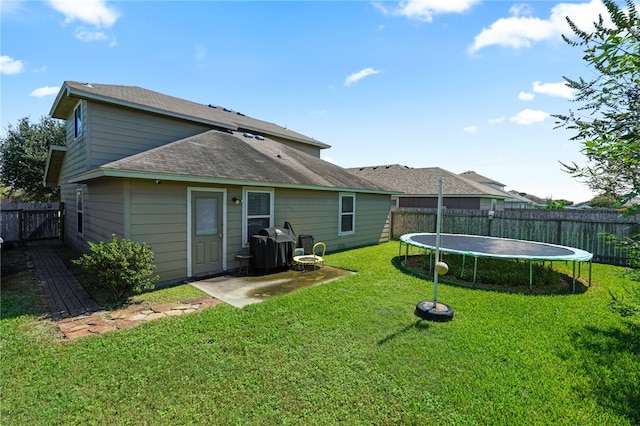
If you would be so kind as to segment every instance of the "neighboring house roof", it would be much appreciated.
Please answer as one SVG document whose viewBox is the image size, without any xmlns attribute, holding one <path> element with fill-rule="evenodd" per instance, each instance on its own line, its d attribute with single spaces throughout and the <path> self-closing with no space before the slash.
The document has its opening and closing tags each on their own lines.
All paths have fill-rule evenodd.
<svg viewBox="0 0 640 426">
<path fill-rule="evenodd" d="M 524 197 L 519 194 L 512 191 L 504 191 L 505 184 L 479 174 L 474 171 L 467 171 L 459 174 L 459 175 L 471 180 L 481 184 L 489 186 L 496 189 L 505 195 L 505 202 L 512 203 L 525 204 L 532 205 L 535 203 L 529 199 Z"/>
<path fill-rule="evenodd" d="M 327 162 L 319 158 L 268 138 L 245 137 L 241 132 L 231 134 L 221 131 L 211 130 L 109 163 L 74 177 L 70 181 L 75 183 L 101 177 L 124 177 L 211 183 L 251 185 L 313 189 L 339 190 L 391 194 L 395 192 L 359 176 L 355 176 L 339 166 Z"/>
<path fill-rule="evenodd" d="M 502 188 L 504 188 L 506 185 L 492 179 L 479 174 L 474 171 L 467 171 L 459 174 L 459 175 L 466 178 L 482 184 Z"/>
<path fill-rule="evenodd" d="M 535 204 L 543 206 L 547 204 L 547 200 L 541 198 L 533 195 L 513 190 L 507 192 L 513 195 L 517 195 L 525 198 L 535 203 Z"/>
<path fill-rule="evenodd" d="M 424 168 L 412 168 L 405 166 L 394 164 L 392 165 L 385 165 L 351 168 L 347 169 L 352 173 L 370 180 L 391 190 L 402 192 L 406 196 L 437 196 L 440 177 L 443 182 L 443 196 L 492 198 L 505 199 L 510 195 L 489 186 L 483 185 L 438 167 Z"/>
<path fill-rule="evenodd" d="M 312 145 L 324 149 L 331 146 L 276 124 L 256 119 L 224 107 L 197 103 L 134 86 L 80 83 L 72 81 L 65 81 L 51 109 L 50 114 L 53 118 L 66 119 L 71 115 L 78 99 L 86 99 L 149 112 L 200 123 L 224 129 L 236 131 L 246 131 L 284 138 Z"/>
</svg>

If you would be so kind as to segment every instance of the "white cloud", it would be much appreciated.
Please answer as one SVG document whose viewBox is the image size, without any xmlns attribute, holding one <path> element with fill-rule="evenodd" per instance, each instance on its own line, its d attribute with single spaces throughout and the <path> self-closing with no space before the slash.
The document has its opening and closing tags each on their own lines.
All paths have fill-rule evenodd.
<svg viewBox="0 0 640 426">
<path fill-rule="evenodd" d="M 30 96 L 41 98 L 55 95 L 59 92 L 60 88 L 59 87 L 43 86 L 45 87 L 38 88 L 32 91 L 29 95 Z"/>
<path fill-rule="evenodd" d="M 519 100 L 528 101 L 533 100 L 535 96 L 534 94 L 525 92 L 521 92 L 518 94 L 518 98 Z"/>
<path fill-rule="evenodd" d="M 14 59 L 6 55 L 2 55 L 0 58 L 0 74 L 14 75 L 21 73 L 24 69 L 24 65 L 21 60 Z"/>
<path fill-rule="evenodd" d="M 573 97 L 575 90 L 567 86 L 565 82 L 553 83 L 542 83 L 537 81 L 533 83 L 533 91 L 537 93 L 548 94 L 546 95 L 561 97 L 569 99 Z"/>
<path fill-rule="evenodd" d="M 397 7 L 390 7 L 385 4 L 378 2 L 374 3 L 374 6 L 386 15 L 401 16 L 425 22 L 431 22 L 434 16 L 439 14 L 454 13 L 461 13 L 467 11 L 475 4 L 481 2 L 479 0 L 402 0 Z"/>
<path fill-rule="evenodd" d="M 488 119 L 488 122 L 491 124 L 500 124 L 504 122 L 505 118 L 503 117 L 499 117 L 497 118 L 492 118 Z"/>
<path fill-rule="evenodd" d="M 528 4 L 520 3 L 522 4 L 515 4 L 510 7 L 509 12 L 512 16 L 529 16 L 533 14 L 533 8 Z"/>
<path fill-rule="evenodd" d="M 1 8 L 3 17 L 11 14 L 17 14 L 22 13 L 24 1 L 22 0 L 1 0 L 0 8 Z"/>
<path fill-rule="evenodd" d="M 540 110 L 536 110 L 526 109 L 509 119 L 513 122 L 520 125 L 530 125 L 536 123 L 542 122 L 549 117 L 549 114 Z"/>
<path fill-rule="evenodd" d="M 347 77 L 344 83 L 345 86 L 349 86 L 368 76 L 378 74 L 383 72 L 370 67 L 357 72 L 352 74 Z"/>
<path fill-rule="evenodd" d="M 76 20 L 92 25 L 98 28 L 109 28 L 115 23 L 119 16 L 118 12 L 113 8 L 107 5 L 105 0 L 84 0 L 80 1 L 68 0 L 49 0 L 50 6 L 57 11 L 65 15 L 65 23 L 70 23 Z"/>
<path fill-rule="evenodd" d="M 472 134 L 477 132 L 478 129 L 477 126 L 473 125 L 469 126 L 467 126 L 463 128 L 463 131 L 466 133 Z"/>
<path fill-rule="evenodd" d="M 76 38 L 83 42 L 94 42 L 110 40 L 109 46 L 112 47 L 117 45 L 116 39 L 109 36 L 103 32 L 99 31 L 91 31 L 86 29 L 82 27 L 78 27 L 76 30 Z"/>
<path fill-rule="evenodd" d="M 195 48 L 194 46 L 196 60 L 201 61 L 205 60 L 207 56 L 208 51 L 207 48 L 201 45 L 195 45 Z"/>
<path fill-rule="evenodd" d="M 475 38 L 473 43 L 469 48 L 469 52 L 474 53 L 485 47 L 495 45 L 517 49 L 531 47 L 531 43 L 546 40 L 559 40 L 562 33 L 568 36 L 573 34 L 566 21 L 568 15 L 580 29 L 587 31 L 593 28 L 593 22 L 597 21 L 600 13 L 605 19 L 609 16 L 606 9 L 601 0 L 592 0 L 588 3 L 561 3 L 554 6 L 548 19 L 542 19 L 529 16 L 532 10 L 521 7 L 514 7 L 510 8 L 511 17 L 499 19 L 488 27 L 483 29 Z"/>
</svg>

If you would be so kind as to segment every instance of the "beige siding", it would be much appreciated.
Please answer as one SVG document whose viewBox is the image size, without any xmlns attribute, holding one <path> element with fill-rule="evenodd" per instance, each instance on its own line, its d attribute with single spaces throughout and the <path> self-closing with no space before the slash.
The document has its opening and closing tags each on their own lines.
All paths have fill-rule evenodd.
<svg viewBox="0 0 640 426">
<path fill-rule="evenodd" d="M 88 135 L 90 131 L 90 122 L 87 113 L 87 104 L 83 101 L 79 101 L 80 108 L 82 108 L 83 124 L 83 129 L 82 133 L 78 138 L 74 138 L 74 130 L 73 109 L 71 116 L 67 118 L 66 125 L 66 143 L 67 151 L 65 155 L 64 165 L 61 171 L 62 182 L 65 183 L 69 177 L 78 174 L 87 170 L 87 145 Z"/>
<path fill-rule="evenodd" d="M 148 243 L 154 252 L 157 267 L 156 271 L 160 276 L 160 281 L 164 283 L 177 281 L 187 278 L 187 197 L 188 187 L 197 188 L 186 184 L 165 182 L 159 185 L 153 181 L 143 180 L 129 180 L 128 209 L 130 216 L 130 222 L 127 229 L 127 237 L 135 241 Z M 234 256 L 242 251 L 241 242 L 241 232 L 242 207 L 231 203 L 232 196 L 241 194 L 241 188 L 233 187 L 228 190 L 227 211 L 227 219 L 225 232 L 227 240 L 227 269 L 233 270 L 240 266 Z M 204 188 L 212 188 L 221 189 L 222 187 L 201 186 Z"/>
<path fill-rule="evenodd" d="M 64 228 L 64 239 L 66 243 L 78 251 L 84 251 L 87 247 L 84 237 L 77 232 L 77 221 L 76 198 L 76 188 L 79 186 L 74 184 L 72 185 L 67 184 L 61 186 L 61 199 L 64 204 L 64 220 L 63 224 Z"/>
<path fill-rule="evenodd" d="M 205 126 L 180 120 L 176 120 L 147 113 L 112 107 L 104 104 L 92 103 L 89 109 L 91 123 L 89 135 L 92 141 L 90 166 L 93 168 L 110 162 L 206 131 L 211 128 Z"/>
<path fill-rule="evenodd" d="M 388 238 L 388 228 L 387 219 L 389 215 L 390 195 L 356 194 L 356 211 L 355 234 L 338 236 L 338 219 L 339 192 L 323 191 L 281 190 L 277 189 L 275 197 L 275 226 L 282 226 L 286 220 L 291 223 L 297 235 L 305 234 L 312 235 L 315 242 L 322 241 L 326 243 L 328 252 L 363 246 L 376 244 Z"/>
<path fill-rule="evenodd" d="M 160 185 L 148 180 L 128 180 L 128 193 L 126 197 L 127 210 L 130 214 L 128 226 L 125 230 L 127 237 L 134 241 L 146 243 L 150 245 L 155 255 L 156 271 L 160 276 L 160 281 L 170 281 L 186 277 L 187 238 L 186 233 L 186 189 L 184 185 L 164 182 Z"/>
<path fill-rule="evenodd" d="M 107 179 L 94 182 L 84 190 L 84 235 L 86 240 L 93 241 L 100 241 L 109 240 L 114 233 L 121 238 L 124 234 L 124 215 L 123 182 L 118 179 Z"/>
</svg>

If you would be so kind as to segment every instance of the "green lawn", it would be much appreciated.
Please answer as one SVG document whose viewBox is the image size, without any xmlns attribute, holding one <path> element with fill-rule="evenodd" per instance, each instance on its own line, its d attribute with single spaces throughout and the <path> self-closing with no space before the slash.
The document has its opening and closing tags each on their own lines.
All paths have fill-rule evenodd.
<svg viewBox="0 0 640 426">
<path fill-rule="evenodd" d="M 593 264 L 593 286 L 577 295 L 531 295 L 473 289 L 440 283 L 437 299 L 455 308 L 455 318 L 446 324 L 420 321 L 412 313 L 417 302 L 433 297 L 432 283 L 398 270 L 391 261 L 398 253 L 398 242 L 327 255 L 327 264 L 359 271 L 356 275 L 238 309 L 223 305 L 185 316 L 162 319 L 130 329 L 68 341 L 57 340 L 50 322 L 43 320 L 36 297 L 18 273 L 2 282 L 0 425 L 98 424 L 102 425 L 187 424 L 341 424 L 554 425 L 630 425 L 640 423 L 640 321 L 623 319 L 608 309 L 609 291 L 618 292 L 630 284 L 621 268 Z"/>
</svg>

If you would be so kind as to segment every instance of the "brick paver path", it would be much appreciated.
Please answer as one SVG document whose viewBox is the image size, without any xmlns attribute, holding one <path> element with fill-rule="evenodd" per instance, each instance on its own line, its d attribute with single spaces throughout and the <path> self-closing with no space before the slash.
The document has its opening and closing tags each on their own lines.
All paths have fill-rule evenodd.
<svg viewBox="0 0 640 426">
<path fill-rule="evenodd" d="M 135 306 L 116 311 L 105 311 L 86 291 L 66 267 L 59 257 L 50 246 L 31 246 L 28 250 L 35 269 L 35 275 L 37 282 L 46 296 L 53 320 L 56 321 L 63 334 L 69 339 L 126 328 L 163 317 L 181 315 L 201 310 L 219 304 L 220 300 L 210 296 L 205 296 L 186 300 L 175 303 L 162 304 L 151 306 Z"/>
<path fill-rule="evenodd" d="M 204 296 L 175 303 L 160 304 L 149 307 L 141 306 L 134 306 L 115 311 L 103 312 L 91 315 L 64 319 L 57 323 L 64 336 L 69 339 L 121 329 L 132 327 L 142 323 L 165 317 L 182 315 L 194 312 L 214 306 L 222 301 L 210 296 Z"/>
</svg>

